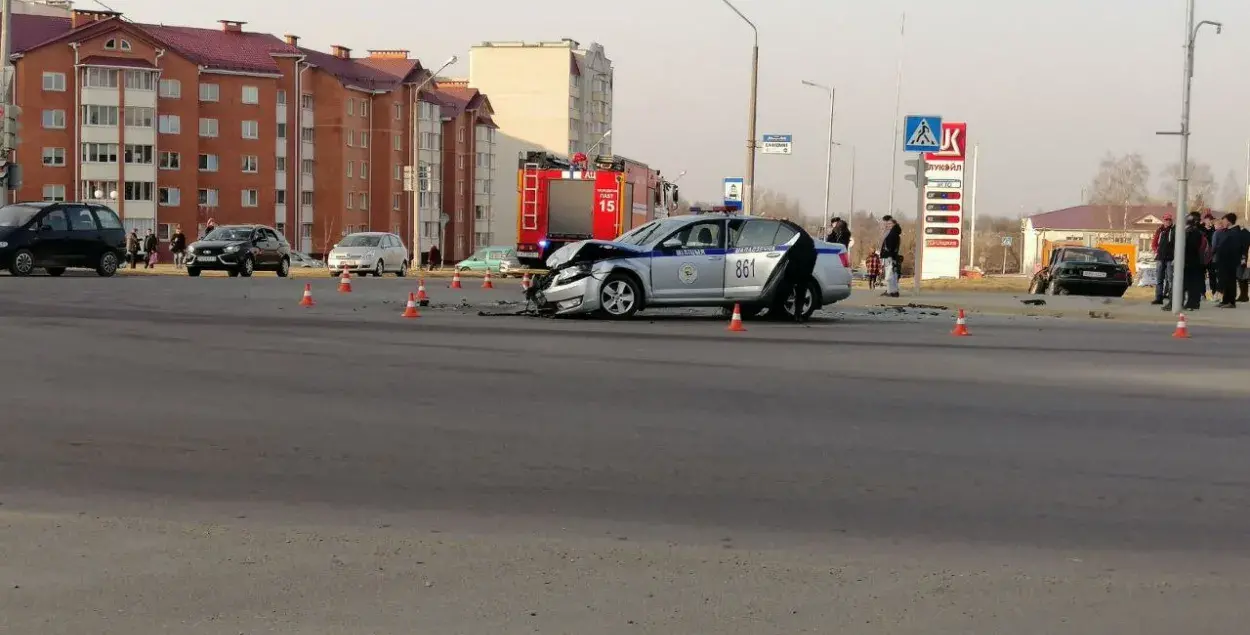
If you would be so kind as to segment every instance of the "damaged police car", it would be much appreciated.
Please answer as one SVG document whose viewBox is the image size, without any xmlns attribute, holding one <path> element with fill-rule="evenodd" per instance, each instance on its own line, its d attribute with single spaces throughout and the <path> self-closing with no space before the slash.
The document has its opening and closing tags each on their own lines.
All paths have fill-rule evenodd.
<svg viewBox="0 0 1250 635">
<path fill-rule="evenodd" d="M 794 292 L 780 298 L 788 249 L 805 229 L 788 221 L 735 215 L 707 214 L 665 218 L 646 223 L 611 241 L 587 240 L 563 246 L 547 259 L 548 273 L 538 277 L 526 295 L 544 313 L 559 315 L 599 313 L 615 319 L 625 319 L 648 307 L 720 307 L 727 310 L 740 303 L 745 318 L 764 312 L 793 317 L 795 309 Z M 810 290 L 799 309 L 806 317 L 819 308 L 845 299 L 852 293 L 849 254 L 844 246 L 814 240 L 818 255 Z"/>
</svg>

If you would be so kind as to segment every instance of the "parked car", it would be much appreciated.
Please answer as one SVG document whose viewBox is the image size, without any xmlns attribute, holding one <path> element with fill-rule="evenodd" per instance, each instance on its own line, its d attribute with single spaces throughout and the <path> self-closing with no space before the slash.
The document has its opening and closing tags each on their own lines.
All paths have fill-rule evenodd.
<svg viewBox="0 0 1250 635">
<path fill-rule="evenodd" d="M 325 268 L 326 264 L 324 261 L 316 259 L 302 252 L 291 251 L 290 255 L 292 268 L 300 268 L 305 269 L 314 268 L 318 269 Z"/>
<path fill-rule="evenodd" d="M 123 224 L 115 212 L 106 206 L 72 202 L 31 202 L 8 205 L 0 208 L 0 265 L 6 268 L 15 276 L 29 276 L 37 268 L 44 268 L 50 276 L 60 276 L 69 268 L 83 268 L 95 270 L 100 276 L 108 277 L 115 274 L 124 257 L 126 234 Z"/>
<path fill-rule="evenodd" d="M 488 270 L 495 274 L 519 276 L 518 271 L 524 268 L 517 256 L 514 247 L 506 246 L 490 246 L 480 248 L 471 256 L 457 263 L 454 268 L 458 271 L 465 271 L 484 272 Z"/>
<path fill-rule="evenodd" d="M 272 228 L 260 225 L 242 225 L 227 225 L 217 227 L 202 239 L 188 246 L 187 251 L 186 269 L 189 276 L 197 278 L 203 270 L 225 270 L 230 277 L 249 277 L 256 271 L 275 271 L 279 277 L 288 277 L 291 266 L 291 247 L 284 238 Z"/>
<path fill-rule="evenodd" d="M 331 275 L 340 275 L 345 270 L 353 273 L 364 274 L 370 273 L 378 277 L 390 271 L 401 277 L 407 274 L 409 262 L 409 252 L 398 235 L 384 232 L 361 232 L 347 235 L 335 245 L 326 258 L 328 268 Z"/>
<path fill-rule="evenodd" d="M 1103 249 L 1088 247 L 1064 247 L 1052 251 L 1050 262 L 1035 275 L 1030 284 L 1030 293 L 1056 295 L 1090 295 L 1122 297 L 1131 285 L 1132 277 L 1128 266 L 1120 262 L 1109 252 Z"/>
<path fill-rule="evenodd" d="M 611 241 L 587 240 L 567 245 L 554 252 L 546 262 L 551 271 L 539 277 L 526 295 L 543 311 L 560 315 L 599 313 L 622 320 L 647 307 L 720 307 L 726 311 L 740 303 L 744 319 L 766 310 L 772 315 L 793 317 L 796 310 L 808 317 L 820 307 L 848 298 L 852 292 L 849 254 L 844 246 L 813 239 L 818 255 L 809 292 L 797 309 L 795 294 L 779 292 L 788 260 L 786 251 L 806 230 L 788 221 L 736 215 L 686 215 L 651 221 Z"/>
</svg>

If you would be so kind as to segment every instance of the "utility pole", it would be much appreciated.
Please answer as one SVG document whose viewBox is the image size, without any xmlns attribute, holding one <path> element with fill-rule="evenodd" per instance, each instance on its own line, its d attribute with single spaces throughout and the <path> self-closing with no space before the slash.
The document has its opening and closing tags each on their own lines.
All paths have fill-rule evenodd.
<svg viewBox="0 0 1250 635">
<path fill-rule="evenodd" d="M 807 80 L 802 80 L 802 84 L 811 87 L 818 88 L 825 91 L 829 94 L 829 105 L 828 128 L 827 151 L 825 171 L 824 209 L 823 226 L 828 232 L 831 215 L 831 184 L 833 149 L 836 144 L 834 140 L 834 127 L 836 96 L 836 89 L 831 87 Z"/>
<path fill-rule="evenodd" d="M 9 119 L 15 115 L 7 110 L 13 104 L 15 89 L 13 78 L 13 68 L 11 64 L 12 36 L 12 7 L 11 0 L 0 0 L 0 97 L 0 107 L 5 110 L 0 126 L 5 126 L 3 138 L 5 146 L 10 145 L 9 140 L 14 139 L 12 145 L 16 145 L 16 129 L 11 137 L 8 133 Z M 11 156 L 10 151 L 17 148 L 0 147 L 0 170 L 3 174 L 0 178 L 0 205 L 8 205 L 11 200 L 8 188 L 9 179 L 7 171 L 16 169 L 10 161 Z M 12 125 L 16 125 L 15 120 Z"/>
<path fill-rule="evenodd" d="M 888 203 L 886 214 L 894 215 L 894 200 L 897 175 L 897 158 L 900 118 L 901 118 L 901 93 L 903 77 L 906 12 L 902 16 L 900 31 L 899 53 L 896 77 L 896 92 L 894 125 L 889 156 L 891 161 Z"/>
<path fill-rule="evenodd" d="M 855 196 L 856 174 L 856 146 L 852 146 L 851 169 L 848 206 L 849 208 L 847 219 L 853 219 L 855 214 Z"/>
<path fill-rule="evenodd" d="M 977 186 L 979 179 L 979 168 L 978 164 L 979 154 L 979 143 L 973 148 L 973 172 L 969 210 L 969 214 L 971 218 L 971 223 L 970 232 L 971 236 L 969 258 L 969 267 L 976 267 L 975 251 L 977 234 L 976 233 L 976 208 Z M 1004 254 L 1004 264 L 1006 256 Z"/>
<path fill-rule="evenodd" d="M 758 87 L 759 53 L 759 32 L 755 24 L 749 19 L 729 0 L 721 0 L 727 6 L 752 29 L 753 35 L 752 61 L 750 83 L 748 123 L 747 155 L 743 191 L 743 213 L 748 216 L 752 214 L 755 189 L 756 139 Z"/>
</svg>

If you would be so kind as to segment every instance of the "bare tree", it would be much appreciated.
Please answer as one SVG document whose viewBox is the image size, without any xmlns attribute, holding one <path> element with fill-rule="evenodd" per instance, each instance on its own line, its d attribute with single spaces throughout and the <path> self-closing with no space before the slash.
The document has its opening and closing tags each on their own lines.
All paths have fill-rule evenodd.
<svg viewBox="0 0 1250 635">
<path fill-rule="evenodd" d="M 1224 209 L 1239 213 L 1245 204 L 1246 189 L 1240 182 L 1234 170 L 1230 170 L 1227 174 L 1222 187 L 1222 191 L 1218 201 L 1224 205 Z"/>
<path fill-rule="evenodd" d="M 1109 153 L 1100 163 L 1098 171 L 1089 188 L 1089 203 L 1095 205 L 1141 205 L 1150 202 L 1148 190 L 1151 172 L 1140 154 L 1134 153 L 1117 157 Z"/>
<path fill-rule="evenodd" d="M 783 193 L 774 190 L 764 189 L 757 189 L 755 193 L 755 200 L 752 215 L 778 219 L 784 218 L 800 224 L 805 224 L 805 214 L 798 201 Z"/>
<path fill-rule="evenodd" d="M 1211 202 L 1218 200 L 1218 191 L 1216 181 L 1211 166 L 1208 164 L 1191 161 L 1189 165 L 1189 176 L 1187 208 L 1192 210 Z M 1166 201 L 1175 201 L 1177 194 L 1177 183 L 1180 176 L 1180 163 L 1169 164 L 1161 174 L 1163 181 L 1160 185 L 1160 198 Z"/>
</svg>

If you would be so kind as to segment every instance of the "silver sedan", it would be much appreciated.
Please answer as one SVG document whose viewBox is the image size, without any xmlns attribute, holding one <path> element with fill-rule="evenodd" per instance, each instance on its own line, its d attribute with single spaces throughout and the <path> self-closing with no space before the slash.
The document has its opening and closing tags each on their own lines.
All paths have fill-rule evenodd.
<svg viewBox="0 0 1250 635">
<path fill-rule="evenodd" d="M 765 309 L 793 317 L 795 307 L 794 292 L 783 298 L 778 290 L 787 261 L 786 252 L 806 230 L 788 221 L 732 215 L 715 214 L 673 217 L 649 222 L 612 241 L 587 240 L 567 245 L 551 255 L 546 263 L 550 271 L 538 280 L 527 295 L 544 311 L 560 315 L 599 313 L 622 320 L 647 307 L 730 307 L 741 303 L 746 318 Z M 848 298 L 852 290 L 849 256 L 845 246 L 814 240 L 818 254 L 812 284 L 800 310 L 807 316 L 819 308 Z"/>
</svg>

